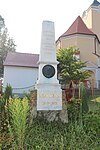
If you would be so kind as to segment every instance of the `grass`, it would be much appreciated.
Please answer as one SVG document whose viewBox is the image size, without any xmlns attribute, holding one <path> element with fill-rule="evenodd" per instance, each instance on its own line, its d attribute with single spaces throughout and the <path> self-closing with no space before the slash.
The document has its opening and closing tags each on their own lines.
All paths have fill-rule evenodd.
<svg viewBox="0 0 100 150">
<path fill-rule="evenodd" d="M 44 120 L 34 120 L 32 125 L 29 131 L 29 133 L 27 139 L 27 148 L 30 150 L 81 150 L 99 150 L 100 148 L 98 136 L 98 132 L 95 132 L 95 131 L 92 127 L 93 131 L 89 130 L 89 126 L 87 130 L 87 128 L 81 126 L 77 124 L 64 124 L 60 122 L 47 122 Z"/>
<path fill-rule="evenodd" d="M 82 124 L 79 124 L 77 121 L 72 123 L 64 124 L 59 121 L 60 122 L 47 122 L 46 120 L 40 119 L 41 120 L 34 119 L 33 122 L 32 126 L 30 127 L 29 132 L 27 139 L 27 149 L 30 150 L 100 150 L 100 96 L 99 96 L 94 99 L 92 97 L 89 102 L 90 110 L 90 112 L 84 115 L 83 116 L 82 120 Z"/>
<path fill-rule="evenodd" d="M 80 124 L 76 119 L 76 122 L 70 122 L 66 124 L 62 123 L 60 120 L 56 122 L 47 122 L 44 118 L 38 119 L 40 118 L 33 119 L 32 124 L 29 124 L 29 120 L 24 119 L 27 125 L 27 127 L 23 127 L 23 123 L 22 119 L 25 117 L 23 115 L 25 114 L 24 109 L 27 110 L 26 104 L 24 102 L 22 106 L 22 101 L 16 100 L 15 102 L 12 100 L 13 105 L 11 105 L 10 110 L 11 110 L 11 114 L 13 113 L 12 118 L 15 123 L 11 121 L 11 124 L 13 136 L 10 135 L 7 139 L 8 133 L 6 129 L 5 132 L 6 137 L 3 138 L 3 134 L 1 134 L 0 139 L 0 150 L 98 150 L 100 149 L 100 102 L 100 98 L 99 96 L 97 97 L 93 99 L 92 97 L 90 101 L 89 100 L 90 112 L 83 115 L 82 120 L 82 124 Z M 20 142 L 22 142 L 22 140 L 24 144 L 20 147 Z M 23 129 L 25 129 L 25 132 L 23 132 Z M 15 141 L 17 146 L 15 147 Z M 18 105 L 19 103 L 20 102 L 20 105 Z M 18 126 L 15 125 L 18 124 Z M 27 112 L 26 115 L 27 117 Z M 16 122 L 15 120 L 16 117 Z M 16 128 L 16 133 L 15 131 Z"/>
<path fill-rule="evenodd" d="M 47 122 L 46 120 L 42 119 L 36 120 L 38 119 L 34 119 L 32 124 L 29 130 L 27 138 L 27 149 L 30 150 L 99 150 L 100 148 L 100 107 L 100 97 L 94 98 L 96 99 L 91 98 L 89 105 L 90 105 L 90 112 L 84 115 L 82 119 L 83 124 L 79 124 L 77 121 L 72 123 L 64 124 L 59 121 L 60 122 Z"/>
<path fill-rule="evenodd" d="M 97 98 L 90 100 L 92 101 L 100 103 L 100 97 L 97 97 Z"/>
<path fill-rule="evenodd" d="M 90 98 L 89 103 L 89 110 L 94 112 L 96 110 L 100 109 L 100 96 L 96 96 L 98 97 L 94 97 Z"/>
</svg>

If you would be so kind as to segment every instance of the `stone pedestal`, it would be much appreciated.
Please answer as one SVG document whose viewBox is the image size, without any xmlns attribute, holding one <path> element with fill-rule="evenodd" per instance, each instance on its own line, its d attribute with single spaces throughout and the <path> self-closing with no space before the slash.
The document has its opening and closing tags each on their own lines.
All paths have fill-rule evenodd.
<svg viewBox="0 0 100 150">
<path fill-rule="evenodd" d="M 46 110 L 38 111 L 37 110 L 37 90 L 34 90 L 33 92 L 32 90 L 30 104 L 31 108 L 30 113 L 30 122 L 34 121 L 33 120 L 33 118 L 38 118 L 36 119 L 43 118 L 50 122 L 53 121 L 60 121 L 64 123 L 68 123 L 68 116 L 66 102 L 66 96 L 65 91 L 62 91 L 62 110 L 52 110 L 48 111 L 50 110 L 44 111 Z"/>
<path fill-rule="evenodd" d="M 60 85 L 58 80 L 57 79 L 57 65 L 58 63 L 56 59 L 56 53 L 55 38 L 55 34 L 54 23 L 50 21 L 43 21 L 42 26 L 41 46 L 39 60 L 39 72 L 38 79 L 37 83 L 35 87 L 37 90 L 37 110 L 61 110 L 62 108 L 62 94 L 61 85 Z"/>
<path fill-rule="evenodd" d="M 37 110 L 61 110 L 62 108 L 62 91 L 59 85 L 55 84 L 38 84 L 37 87 Z"/>
</svg>

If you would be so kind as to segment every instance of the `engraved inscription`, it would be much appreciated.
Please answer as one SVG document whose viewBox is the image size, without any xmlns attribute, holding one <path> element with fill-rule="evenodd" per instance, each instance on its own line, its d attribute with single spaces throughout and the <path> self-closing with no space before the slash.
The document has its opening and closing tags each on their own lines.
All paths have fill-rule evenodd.
<svg viewBox="0 0 100 150">
<path fill-rule="evenodd" d="M 39 93 L 39 98 L 60 98 L 61 96 L 61 94 L 59 93 Z"/>
</svg>

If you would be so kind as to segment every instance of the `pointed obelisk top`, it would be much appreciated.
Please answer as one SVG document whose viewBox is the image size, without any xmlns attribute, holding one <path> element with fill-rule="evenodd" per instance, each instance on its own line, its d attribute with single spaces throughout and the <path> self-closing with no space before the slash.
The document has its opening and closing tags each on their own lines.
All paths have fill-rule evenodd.
<svg viewBox="0 0 100 150">
<path fill-rule="evenodd" d="M 55 37 L 55 31 L 54 22 L 50 21 L 46 21 L 48 20 L 42 22 L 42 29 L 41 38 L 41 42 L 40 53 L 39 62 L 51 62 L 51 61 L 55 63 L 56 61 L 57 63 L 56 58 L 56 52 Z"/>
</svg>

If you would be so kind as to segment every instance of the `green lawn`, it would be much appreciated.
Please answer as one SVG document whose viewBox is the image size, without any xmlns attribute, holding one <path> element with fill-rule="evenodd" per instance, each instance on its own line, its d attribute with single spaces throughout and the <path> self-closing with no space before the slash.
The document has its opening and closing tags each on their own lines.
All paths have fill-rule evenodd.
<svg viewBox="0 0 100 150">
<path fill-rule="evenodd" d="M 93 98 L 90 100 L 89 101 L 89 110 L 91 111 L 95 111 L 99 109 L 100 109 L 100 95 L 99 97 Z"/>
</svg>

